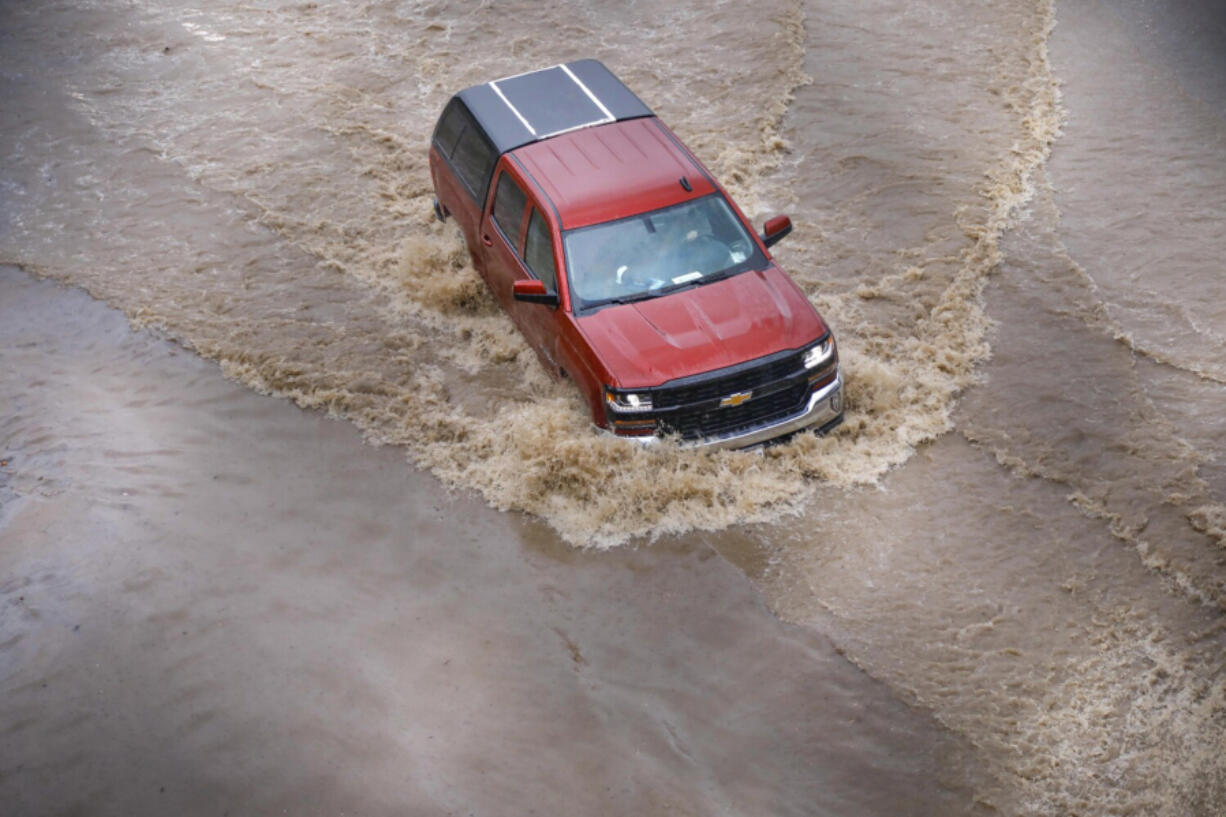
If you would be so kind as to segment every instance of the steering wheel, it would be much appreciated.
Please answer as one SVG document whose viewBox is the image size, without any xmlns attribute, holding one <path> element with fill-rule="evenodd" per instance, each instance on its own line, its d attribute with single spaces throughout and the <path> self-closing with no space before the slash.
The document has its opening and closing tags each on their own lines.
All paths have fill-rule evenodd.
<svg viewBox="0 0 1226 817">
<path fill-rule="evenodd" d="M 633 291 L 650 290 L 655 289 L 666 283 L 664 280 L 646 275 L 637 267 L 633 270 L 627 265 L 621 265 L 616 272 L 616 284 L 624 290 L 628 288 Z"/>
</svg>

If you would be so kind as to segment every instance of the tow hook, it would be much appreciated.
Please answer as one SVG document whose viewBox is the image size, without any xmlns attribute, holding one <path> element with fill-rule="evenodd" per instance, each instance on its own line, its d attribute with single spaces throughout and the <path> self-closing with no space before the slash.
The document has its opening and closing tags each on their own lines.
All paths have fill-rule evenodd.
<svg viewBox="0 0 1226 817">
<path fill-rule="evenodd" d="M 446 212 L 439 202 L 437 196 L 433 200 L 433 208 L 436 218 L 441 222 L 445 223 L 447 216 Z"/>
</svg>

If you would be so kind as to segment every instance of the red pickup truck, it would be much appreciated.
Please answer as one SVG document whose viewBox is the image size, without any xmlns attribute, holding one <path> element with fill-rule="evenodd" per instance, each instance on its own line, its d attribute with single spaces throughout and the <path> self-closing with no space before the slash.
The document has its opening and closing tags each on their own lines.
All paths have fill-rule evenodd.
<svg viewBox="0 0 1226 817">
<path fill-rule="evenodd" d="M 842 380 L 833 334 L 801 291 L 774 261 L 767 249 L 792 230 L 787 216 L 771 218 L 759 236 L 714 177 L 640 99 L 597 60 L 583 60 L 505 78 L 460 91 L 447 103 L 432 137 L 429 158 L 438 219 L 456 218 L 478 271 L 551 374 L 573 380 L 589 402 L 595 424 L 618 435 L 649 441 L 671 433 L 687 443 L 724 447 L 746 447 L 807 429 L 827 432 L 843 420 Z"/>
</svg>

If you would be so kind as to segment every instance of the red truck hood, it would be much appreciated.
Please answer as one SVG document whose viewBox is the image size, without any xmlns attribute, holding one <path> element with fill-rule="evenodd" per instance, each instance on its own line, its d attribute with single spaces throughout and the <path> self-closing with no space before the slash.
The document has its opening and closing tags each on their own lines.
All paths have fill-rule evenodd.
<svg viewBox="0 0 1226 817">
<path fill-rule="evenodd" d="M 762 271 L 748 271 L 718 282 L 646 301 L 605 308 L 577 322 L 597 356 L 605 363 L 618 386 L 630 388 L 653 386 L 678 378 L 733 365 L 786 349 L 797 348 L 815 340 L 826 331 L 824 321 L 788 276 L 773 265 Z"/>
</svg>

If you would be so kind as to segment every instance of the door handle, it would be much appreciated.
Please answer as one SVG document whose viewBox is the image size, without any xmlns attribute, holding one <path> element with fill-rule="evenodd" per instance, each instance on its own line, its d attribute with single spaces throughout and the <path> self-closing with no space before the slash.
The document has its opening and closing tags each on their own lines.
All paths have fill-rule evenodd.
<svg viewBox="0 0 1226 817">
<path fill-rule="evenodd" d="M 484 245 L 488 247 L 491 246 L 493 242 L 491 237 L 488 235 L 482 235 L 482 241 Z"/>
</svg>

